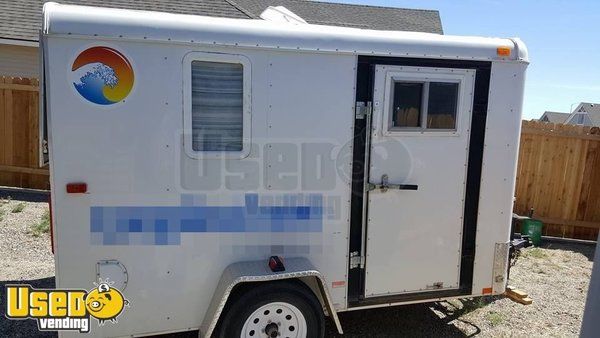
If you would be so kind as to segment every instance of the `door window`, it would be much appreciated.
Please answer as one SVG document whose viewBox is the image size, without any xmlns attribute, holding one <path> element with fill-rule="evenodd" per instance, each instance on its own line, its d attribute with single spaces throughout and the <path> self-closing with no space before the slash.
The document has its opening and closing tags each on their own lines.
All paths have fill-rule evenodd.
<svg viewBox="0 0 600 338">
<path fill-rule="evenodd" d="M 392 96 L 391 121 L 390 129 L 415 130 L 419 131 L 428 130 L 456 130 L 457 113 L 457 109 L 459 97 L 459 83 L 455 82 L 426 82 L 394 81 L 392 84 L 393 87 L 391 91 Z"/>
<path fill-rule="evenodd" d="M 429 87 L 428 108 L 426 116 L 427 116 L 427 129 L 456 129 L 456 118 L 459 87 L 458 83 L 430 82 L 432 83 L 428 83 Z"/>
<path fill-rule="evenodd" d="M 411 128 L 421 127 L 422 109 L 422 98 L 424 83 L 399 82 L 394 82 L 393 97 L 392 127 Z"/>
</svg>

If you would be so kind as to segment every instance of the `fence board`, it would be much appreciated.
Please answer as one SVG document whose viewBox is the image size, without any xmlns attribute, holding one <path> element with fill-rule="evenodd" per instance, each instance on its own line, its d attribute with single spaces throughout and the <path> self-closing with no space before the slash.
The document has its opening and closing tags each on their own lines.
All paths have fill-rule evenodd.
<svg viewBox="0 0 600 338">
<path fill-rule="evenodd" d="M 535 210 L 534 215 L 545 222 L 544 235 L 596 240 L 600 226 L 600 133 L 597 128 L 546 123 L 534 121 L 524 121 L 522 127 L 521 144 L 517 174 L 515 212 L 519 214 L 527 214 L 531 208 Z"/>
<path fill-rule="evenodd" d="M 7 126 L 5 120 L 6 111 L 5 96 L 5 91 L 0 89 L 0 150 L 0 163 L 7 163 L 5 152 L 5 145 L 4 140 Z M 9 174 L 0 171 L 0 184 L 9 180 Z M 4 84 L 5 80 L 3 77 L 0 77 L 0 85 Z"/>
<path fill-rule="evenodd" d="M 49 189 L 48 168 L 38 168 L 39 134 L 39 118 L 38 114 L 39 100 L 39 83 L 37 79 L 10 77 L 0 77 L 0 185 L 41 189 Z"/>
</svg>

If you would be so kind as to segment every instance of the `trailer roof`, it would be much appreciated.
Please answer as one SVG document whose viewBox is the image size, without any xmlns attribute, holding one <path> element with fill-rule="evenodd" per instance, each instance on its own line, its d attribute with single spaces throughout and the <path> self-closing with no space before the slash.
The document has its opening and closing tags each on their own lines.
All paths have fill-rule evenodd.
<svg viewBox="0 0 600 338">
<path fill-rule="evenodd" d="M 429 58 L 443 58 L 493 61 L 498 60 L 528 62 L 527 49 L 519 39 L 510 39 L 454 36 L 426 33 L 368 30 L 364 29 L 308 24 L 297 24 L 260 20 L 220 18 L 131 10 L 115 9 L 45 3 L 44 9 L 43 33 L 49 35 L 82 36 L 96 36 L 109 39 L 140 40 L 154 42 L 224 45 L 248 47 L 358 54 L 363 55 L 398 56 Z M 511 47 L 510 57 L 498 57 L 497 47 Z"/>
<path fill-rule="evenodd" d="M 269 6 L 284 6 L 302 17 L 309 23 L 372 29 L 413 31 L 439 33 L 443 32 L 440 16 L 438 10 L 410 9 L 406 8 L 386 7 L 324 2 L 309 0 L 234 0 L 166 0 L 54 0 L 66 4 L 143 10 L 206 16 L 251 19 L 259 19 L 261 13 Z M 38 41 L 41 24 L 42 5 L 49 0 L 20 0 L 16 1 L 0 1 L 0 39 L 13 40 L 17 45 L 19 41 L 27 41 L 34 42 Z"/>
</svg>

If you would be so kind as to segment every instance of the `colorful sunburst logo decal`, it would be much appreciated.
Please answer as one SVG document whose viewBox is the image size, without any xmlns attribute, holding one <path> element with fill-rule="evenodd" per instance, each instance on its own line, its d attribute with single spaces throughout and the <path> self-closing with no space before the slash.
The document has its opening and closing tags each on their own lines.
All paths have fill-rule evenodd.
<svg viewBox="0 0 600 338">
<path fill-rule="evenodd" d="M 78 93 L 86 99 L 91 102 L 102 105 L 110 105 L 124 100 L 131 91 L 134 83 L 134 73 L 131 64 L 123 54 L 113 48 L 102 46 L 97 46 L 85 50 L 79 54 L 73 63 L 72 68 L 73 84 Z"/>
</svg>

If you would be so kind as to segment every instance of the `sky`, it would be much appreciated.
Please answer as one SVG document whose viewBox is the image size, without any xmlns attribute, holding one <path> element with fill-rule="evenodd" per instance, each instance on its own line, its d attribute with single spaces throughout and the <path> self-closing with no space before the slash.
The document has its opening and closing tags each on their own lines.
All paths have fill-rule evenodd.
<svg viewBox="0 0 600 338">
<path fill-rule="evenodd" d="M 539 118 L 544 111 L 570 112 L 580 102 L 600 103 L 600 0 L 520 0 L 452 0 L 423 0 L 419 1 L 399 0 L 326 0 L 333 2 L 422 9 L 434 9 L 440 12 L 444 34 L 501 37 L 519 37 L 526 43 L 529 52 L 530 62 L 527 72 L 523 117 L 525 119 Z"/>
</svg>

